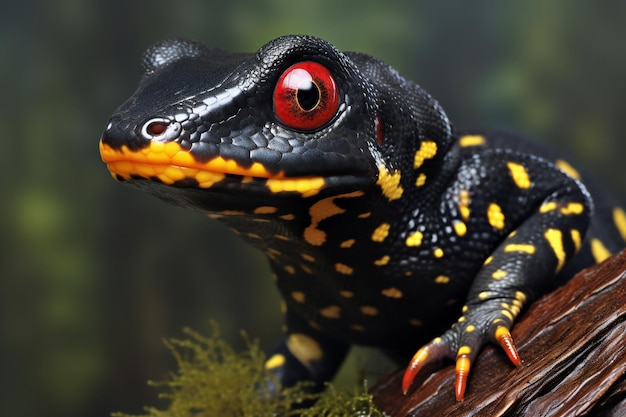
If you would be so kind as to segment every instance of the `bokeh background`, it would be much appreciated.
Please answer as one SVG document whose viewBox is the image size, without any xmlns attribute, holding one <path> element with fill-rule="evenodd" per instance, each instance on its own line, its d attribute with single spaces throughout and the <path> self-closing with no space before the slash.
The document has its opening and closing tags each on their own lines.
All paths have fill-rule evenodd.
<svg viewBox="0 0 626 417">
<path fill-rule="evenodd" d="M 624 128 L 626 100 L 626 1 L 437 2 L 350 0 L 339 1 L 241 0 L 218 1 L 112 0 L 93 2 L 78 0 L 0 2 L 0 179 L 2 194 L 0 216 L 0 416 L 107 416 L 111 411 L 140 412 L 144 404 L 158 405 L 153 388 L 146 387 L 146 379 L 159 379 L 175 366 L 161 338 L 179 336 L 184 325 L 208 333 L 208 319 L 216 319 L 229 342 L 241 345 L 240 330 L 245 329 L 269 349 L 281 331 L 278 299 L 263 258 L 220 225 L 198 214 L 172 207 L 112 180 L 99 158 L 97 142 L 111 112 L 135 90 L 142 51 L 154 42 L 171 37 L 188 37 L 230 50 L 254 51 L 269 40 L 282 34 L 303 33 L 324 37 L 343 50 L 365 51 L 387 61 L 438 98 L 458 126 L 505 127 L 524 131 L 566 152 L 594 172 L 626 202 L 626 178 Z"/>
</svg>

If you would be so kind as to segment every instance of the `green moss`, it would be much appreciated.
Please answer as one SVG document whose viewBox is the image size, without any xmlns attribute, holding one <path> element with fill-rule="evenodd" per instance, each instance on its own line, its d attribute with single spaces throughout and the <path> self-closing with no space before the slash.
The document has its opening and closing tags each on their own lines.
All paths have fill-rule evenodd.
<svg viewBox="0 0 626 417">
<path fill-rule="evenodd" d="M 372 396 L 362 391 L 351 393 L 335 390 L 331 385 L 325 394 L 315 395 L 306 392 L 307 382 L 288 388 L 281 387 L 277 380 L 264 369 L 265 356 L 256 341 L 251 341 L 244 335 L 248 348 L 241 352 L 235 352 L 230 345 L 220 338 L 217 326 L 213 323 L 211 336 L 206 337 L 190 329 L 184 329 L 187 339 L 169 339 L 164 342 L 176 360 L 178 369 L 162 382 L 148 382 L 163 391 L 158 396 L 169 403 L 165 411 L 152 407 L 146 407 L 144 417 L 205 417 L 222 416 L 243 417 L 288 416 L 300 415 L 304 417 L 383 416 L 372 403 Z M 318 401 L 309 409 L 294 411 L 298 404 L 314 399 Z M 267 386 L 278 386 L 280 396 L 270 396 Z M 122 413 L 114 413 L 112 417 L 132 417 Z"/>
</svg>

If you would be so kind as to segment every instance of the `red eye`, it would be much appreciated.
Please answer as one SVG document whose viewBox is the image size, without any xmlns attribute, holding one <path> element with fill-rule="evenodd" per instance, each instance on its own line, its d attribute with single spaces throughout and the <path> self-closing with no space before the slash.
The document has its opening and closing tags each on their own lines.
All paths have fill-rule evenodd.
<svg viewBox="0 0 626 417">
<path fill-rule="evenodd" d="M 313 130 L 321 127 L 333 118 L 339 108 L 339 96 L 336 84 L 329 70 L 320 64 L 308 61 L 292 65 L 281 75 L 275 88 L 273 97 L 275 114 L 279 121 L 292 128 L 304 130 Z"/>
</svg>

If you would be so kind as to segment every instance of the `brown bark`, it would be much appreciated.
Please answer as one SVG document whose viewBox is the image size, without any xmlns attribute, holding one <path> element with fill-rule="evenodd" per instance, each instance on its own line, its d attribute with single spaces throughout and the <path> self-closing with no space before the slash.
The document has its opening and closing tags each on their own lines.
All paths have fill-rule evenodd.
<svg viewBox="0 0 626 417">
<path fill-rule="evenodd" d="M 510 364 L 502 351 L 492 346 L 485 347 L 473 367 L 464 401 L 456 402 L 453 391 L 454 366 L 447 362 L 444 369 L 430 368 L 413 383 L 419 388 L 405 397 L 400 390 L 402 370 L 381 382 L 373 390 L 375 404 L 392 416 L 605 416 L 626 417 L 626 250 L 601 264 L 582 271 L 565 285 L 535 302 L 514 327 L 512 333 L 523 362 L 517 369 Z"/>
</svg>

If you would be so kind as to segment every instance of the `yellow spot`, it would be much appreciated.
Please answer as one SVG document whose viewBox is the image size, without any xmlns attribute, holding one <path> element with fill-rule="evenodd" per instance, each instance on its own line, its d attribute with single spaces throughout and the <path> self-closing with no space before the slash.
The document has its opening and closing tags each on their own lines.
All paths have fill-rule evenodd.
<svg viewBox="0 0 626 417">
<path fill-rule="evenodd" d="M 377 266 L 382 266 L 387 265 L 390 259 L 390 257 L 389 255 L 385 255 L 379 259 L 375 260 L 374 263 Z"/>
<path fill-rule="evenodd" d="M 510 336 L 510 332 L 509 331 L 506 327 L 502 326 L 498 326 L 494 334 L 496 340 L 500 340 L 503 337 Z"/>
<path fill-rule="evenodd" d="M 476 330 L 476 327 L 473 325 L 468 325 L 466 329 L 464 330 L 469 333 L 470 333 Z"/>
<path fill-rule="evenodd" d="M 355 239 L 349 239 L 340 243 L 340 247 L 343 248 L 349 248 L 353 246 L 356 241 Z"/>
<path fill-rule="evenodd" d="M 341 274 L 350 275 L 353 273 L 353 268 L 341 263 L 336 263 L 335 266 L 335 270 Z"/>
<path fill-rule="evenodd" d="M 507 272 L 501 269 L 498 269 L 492 273 L 492 278 L 498 280 L 499 280 L 507 276 Z"/>
<path fill-rule="evenodd" d="M 352 298 L 354 295 L 355 294 L 351 291 L 346 290 L 343 290 L 339 291 L 339 293 L 342 297 L 347 298 Z"/>
<path fill-rule="evenodd" d="M 402 186 L 400 185 L 401 175 L 399 171 L 395 171 L 394 173 L 390 173 L 386 170 L 385 166 L 381 164 L 379 167 L 379 175 L 376 184 L 380 186 L 383 194 L 390 201 L 398 199 L 402 196 L 403 192 Z"/>
<path fill-rule="evenodd" d="M 461 190 L 458 197 L 459 211 L 463 219 L 467 221 L 470 215 L 470 211 L 469 206 L 471 202 L 470 196 L 468 190 Z"/>
<path fill-rule="evenodd" d="M 303 303 L 306 301 L 306 297 L 304 292 L 298 291 L 293 291 L 291 294 L 292 297 L 296 302 Z"/>
<path fill-rule="evenodd" d="M 483 264 L 484 265 L 488 265 L 493 260 L 493 256 L 490 256 L 486 258 Z"/>
<path fill-rule="evenodd" d="M 466 319 L 466 317 L 464 316 L 460 316 L 457 321 L 458 322 L 460 323 L 465 321 Z"/>
<path fill-rule="evenodd" d="M 336 319 L 340 318 L 341 314 L 341 310 L 340 306 L 332 305 L 327 307 L 320 310 L 320 313 L 323 317 L 331 319 Z"/>
<path fill-rule="evenodd" d="M 564 264 L 566 259 L 566 255 L 563 246 L 562 233 L 560 230 L 551 228 L 546 230 L 544 234 L 545 239 L 547 240 L 551 248 L 554 253 L 557 260 L 556 272 L 560 271 Z"/>
<path fill-rule="evenodd" d="M 462 308 L 462 312 L 464 313 L 468 311 L 469 309 L 470 308 L 466 305 L 465 304 Z"/>
<path fill-rule="evenodd" d="M 265 363 L 265 369 L 270 370 L 283 366 L 286 360 L 284 355 L 280 354 L 274 354 L 273 356 L 268 359 Z"/>
<path fill-rule="evenodd" d="M 522 304 L 526 301 L 527 297 L 526 297 L 525 293 L 524 293 L 520 291 L 516 291 L 515 295 L 515 299 L 520 301 Z"/>
<path fill-rule="evenodd" d="M 283 269 L 288 273 L 292 275 L 294 275 L 296 272 L 295 268 L 293 266 L 289 265 L 285 265 Z"/>
<path fill-rule="evenodd" d="M 378 310 L 376 307 L 372 306 L 362 306 L 361 308 L 360 306 L 360 311 L 365 315 L 374 316 L 378 314 Z"/>
<path fill-rule="evenodd" d="M 566 206 L 565 206 L 560 209 L 561 213 L 565 215 L 576 214 L 574 215 L 581 214 L 584 210 L 584 205 L 580 203 L 569 202 Z"/>
<path fill-rule="evenodd" d="M 525 189 L 529 188 L 531 184 L 528 173 L 523 165 L 510 161 L 506 163 L 514 182 L 518 188 Z"/>
<path fill-rule="evenodd" d="M 299 333 L 295 333 L 288 336 L 286 344 L 289 350 L 296 358 L 302 364 L 310 368 L 314 362 L 319 361 L 323 356 L 323 352 L 318 342 L 312 338 L 304 334 Z"/>
<path fill-rule="evenodd" d="M 410 325 L 413 326 L 418 327 L 422 327 L 424 323 L 423 322 L 422 320 L 416 319 L 410 319 L 409 322 Z"/>
<path fill-rule="evenodd" d="M 613 219 L 616 227 L 621 235 L 622 239 L 626 241 L 626 214 L 622 208 L 616 206 L 613 210 Z"/>
<path fill-rule="evenodd" d="M 459 236 L 463 236 L 467 233 L 467 228 L 466 224 L 462 221 L 458 220 L 454 220 L 453 222 L 453 226 L 455 233 Z"/>
<path fill-rule="evenodd" d="M 499 205 L 495 203 L 491 203 L 488 207 L 487 212 L 487 216 L 489 224 L 493 227 L 500 230 L 505 227 L 505 218 Z"/>
<path fill-rule="evenodd" d="M 319 223 L 324 220 L 333 216 L 344 213 L 345 210 L 337 206 L 334 202 L 335 199 L 342 198 L 353 198 L 362 196 L 364 193 L 360 191 L 353 192 L 330 197 L 320 200 L 313 204 L 309 209 L 309 213 L 311 217 L 311 223 L 304 231 L 304 239 L 310 244 L 316 246 L 322 245 L 326 240 L 326 233 L 322 230 L 318 229 Z"/>
<path fill-rule="evenodd" d="M 457 355 L 467 355 L 471 354 L 472 350 L 471 347 L 464 345 L 459 348 L 457 352 Z"/>
<path fill-rule="evenodd" d="M 416 187 L 422 187 L 426 182 L 427 177 L 426 176 L 424 173 L 420 173 L 417 178 L 415 183 Z"/>
<path fill-rule="evenodd" d="M 246 237 L 247 236 L 254 239 L 261 239 L 261 236 L 255 233 L 246 233 Z"/>
<path fill-rule="evenodd" d="M 437 258 L 442 258 L 444 256 L 444 252 L 441 248 L 437 248 L 433 251 L 433 255 Z"/>
<path fill-rule="evenodd" d="M 597 263 L 599 263 L 611 256 L 611 253 L 604 245 L 599 239 L 595 238 L 591 240 L 591 251 L 594 258 Z"/>
<path fill-rule="evenodd" d="M 289 241 L 290 239 L 289 237 L 282 235 L 277 234 L 273 236 L 276 237 L 274 238 L 285 241 Z"/>
<path fill-rule="evenodd" d="M 301 253 L 301 257 L 306 261 L 311 262 L 315 262 L 315 258 L 312 256 L 306 253 Z"/>
<path fill-rule="evenodd" d="M 413 247 L 417 247 L 421 245 L 423 237 L 423 234 L 419 231 L 415 231 L 410 235 L 406 238 L 405 242 L 406 246 Z"/>
<path fill-rule="evenodd" d="M 311 177 L 309 178 L 291 178 L 287 179 L 279 178 L 269 178 L 266 183 L 272 193 L 289 192 L 298 192 L 304 197 L 310 197 L 317 194 L 318 192 L 324 188 L 325 182 L 324 178 L 320 177 Z"/>
<path fill-rule="evenodd" d="M 390 287 L 392 288 L 384 289 L 381 291 L 382 295 L 383 295 L 390 298 L 394 298 L 398 299 L 403 297 L 403 295 L 402 291 L 394 287 Z"/>
<path fill-rule="evenodd" d="M 426 159 L 431 159 L 436 156 L 437 152 L 437 145 L 434 141 L 426 140 L 420 144 L 420 148 L 416 152 L 414 158 L 414 169 L 419 169 L 422 165 Z"/>
<path fill-rule="evenodd" d="M 477 146 L 481 145 L 485 143 L 485 139 L 483 136 L 479 135 L 465 135 L 467 136 L 462 136 L 459 140 L 459 145 L 462 147 Z"/>
<path fill-rule="evenodd" d="M 539 209 L 539 212 L 543 214 L 557 209 L 559 207 L 557 203 L 553 201 L 549 201 L 551 202 L 547 202 L 541 205 Z"/>
<path fill-rule="evenodd" d="M 281 218 L 281 219 L 290 221 L 295 219 L 295 215 L 293 214 L 286 214 L 279 217 Z"/>
<path fill-rule="evenodd" d="M 578 171 L 571 166 L 570 164 L 563 160 L 557 160 L 556 162 L 555 160 L 555 165 L 567 174 L 575 179 L 580 180 L 581 177 Z"/>
<path fill-rule="evenodd" d="M 447 284 L 450 282 L 450 278 L 448 276 L 442 275 L 440 275 L 436 277 L 434 281 L 437 284 Z"/>
<path fill-rule="evenodd" d="M 261 207 L 257 207 L 253 212 L 255 214 L 273 214 L 278 210 L 276 207 L 268 206 L 259 206 Z"/>
<path fill-rule="evenodd" d="M 500 313 L 505 316 L 511 321 L 515 320 L 511 312 L 507 310 L 501 310 Z"/>
<path fill-rule="evenodd" d="M 504 252 L 521 252 L 529 254 L 534 254 L 535 252 L 535 248 L 533 245 L 529 244 L 509 244 L 504 247 Z"/>
<path fill-rule="evenodd" d="M 485 291 L 478 293 L 478 297 L 480 300 L 484 300 L 489 298 L 489 292 Z"/>
<path fill-rule="evenodd" d="M 372 234 L 371 239 L 372 241 L 377 242 L 383 242 L 386 238 L 388 235 L 390 227 L 390 223 L 382 223 L 381 225 L 376 228 Z"/>
<path fill-rule="evenodd" d="M 361 219 L 363 219 L 367 218 L 371 216 L 371 212 L 366 212 L 359 214 L 357 217 Z"/>
</svg>

